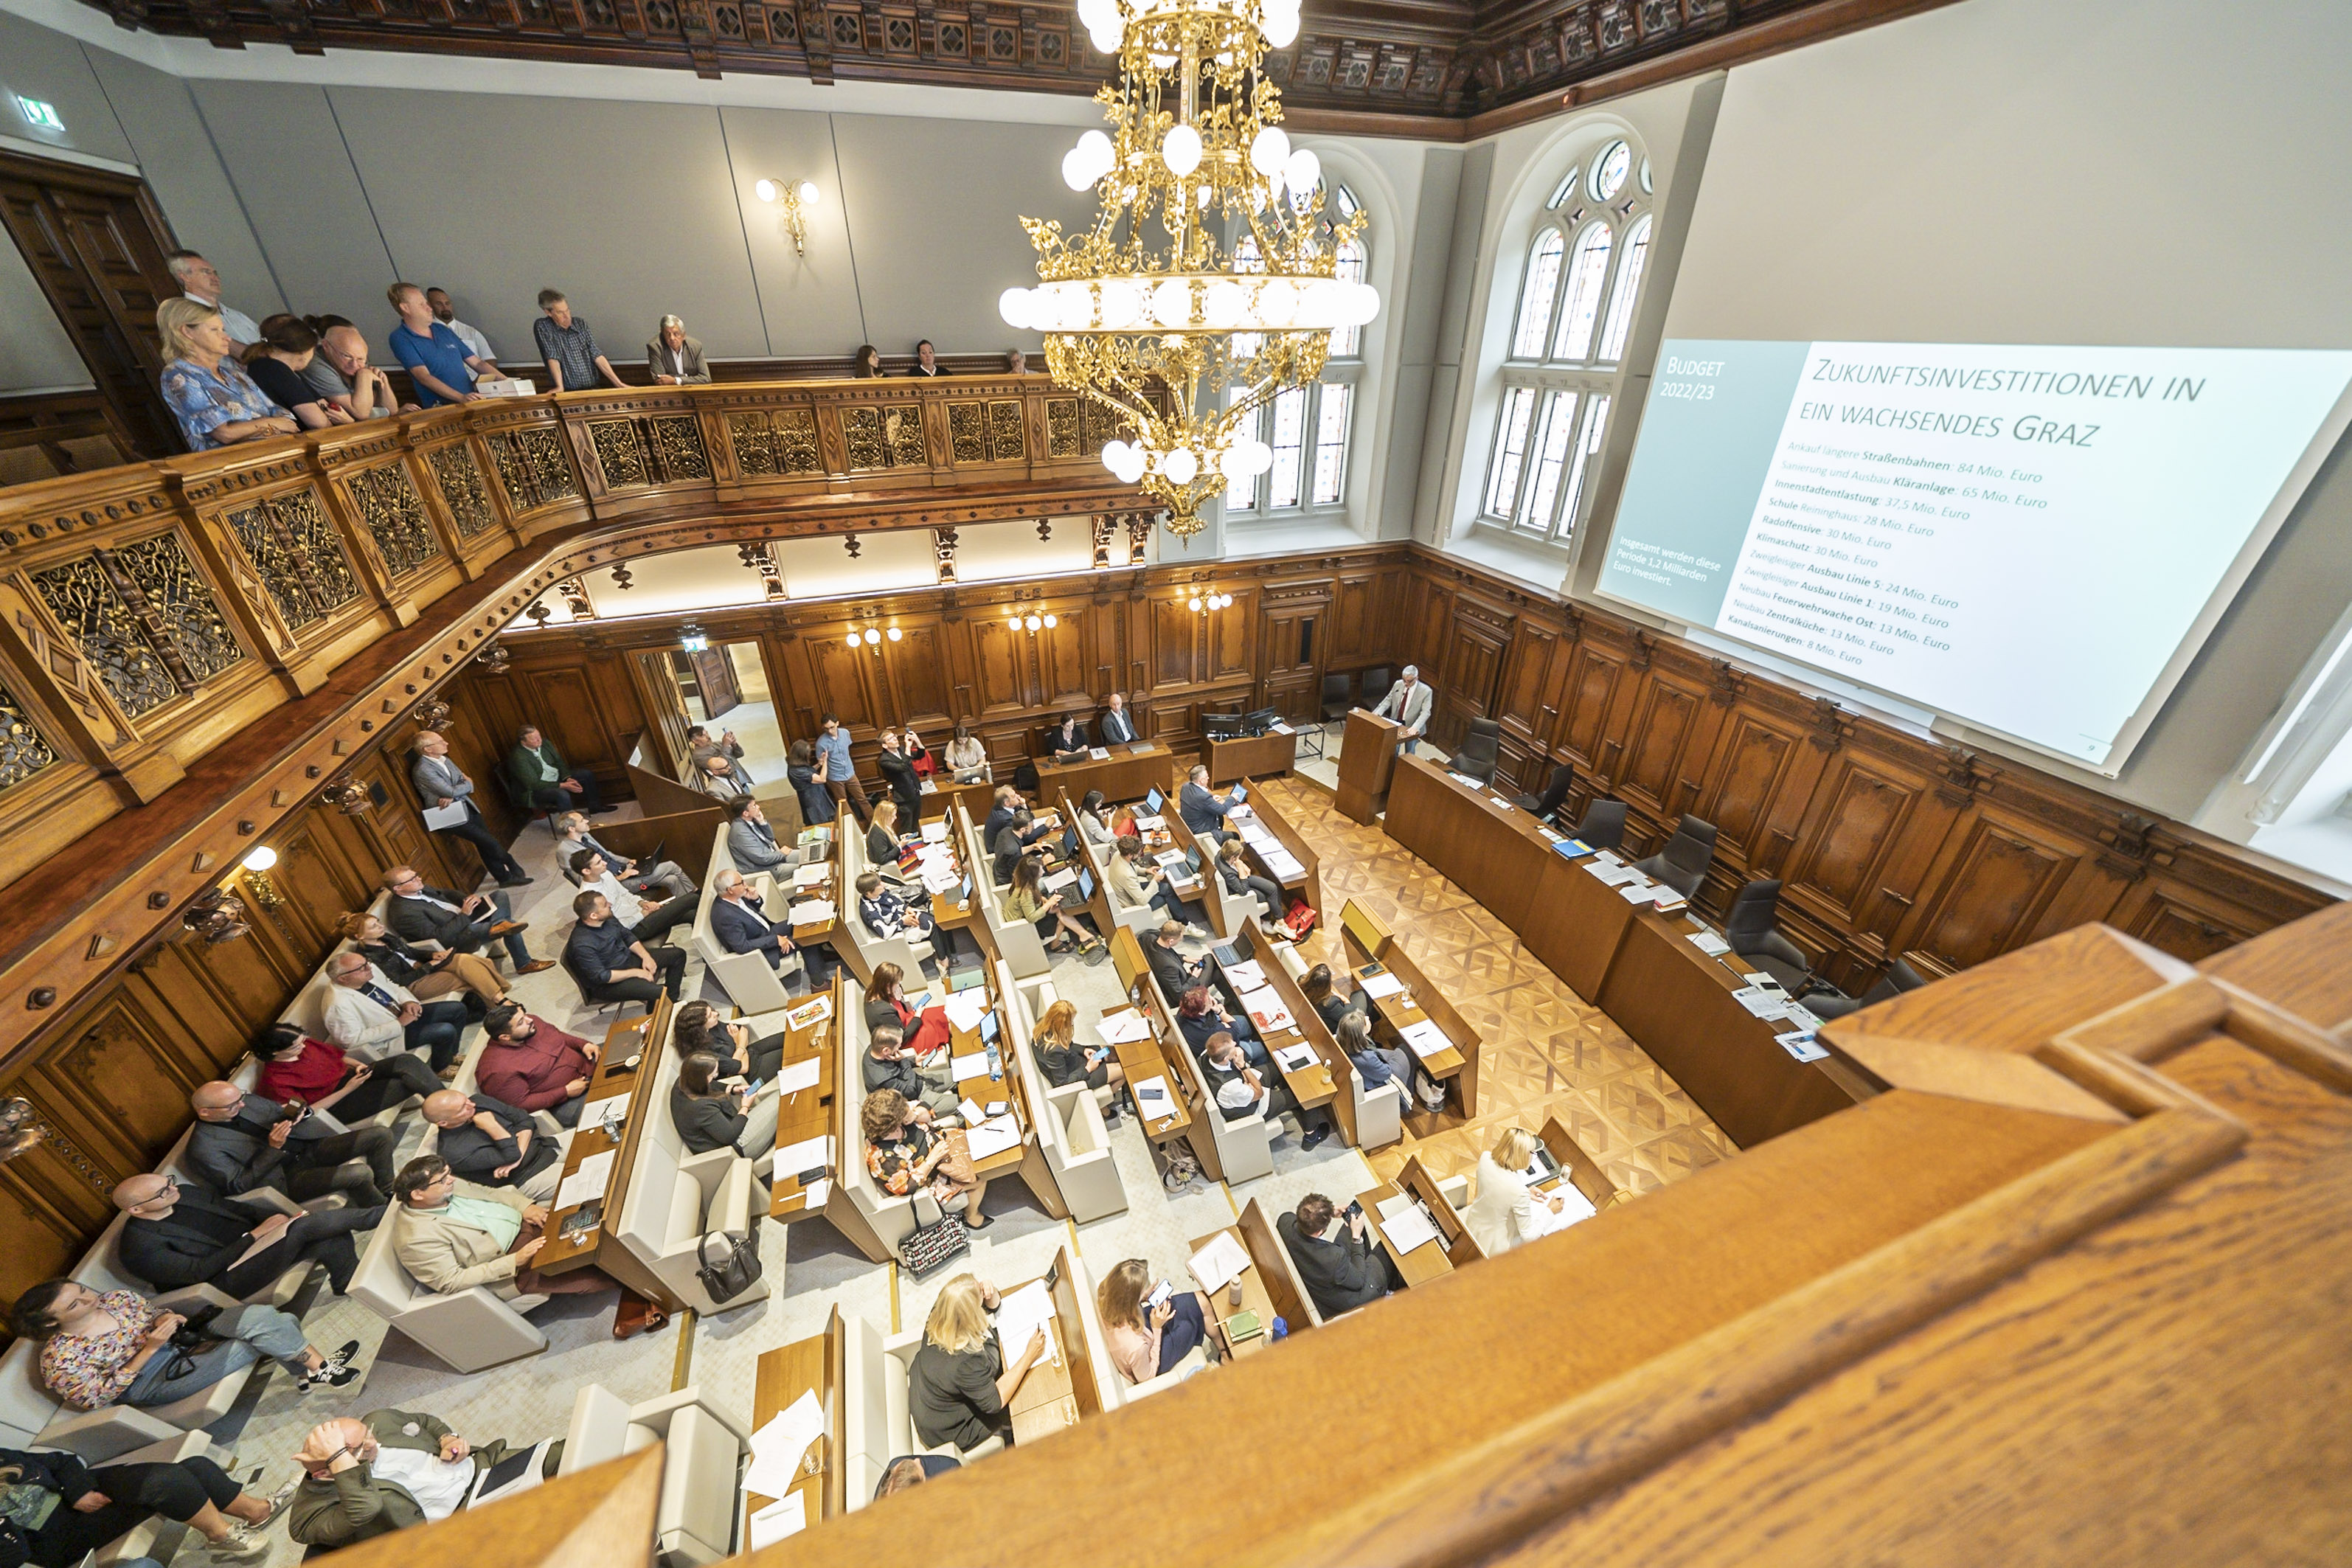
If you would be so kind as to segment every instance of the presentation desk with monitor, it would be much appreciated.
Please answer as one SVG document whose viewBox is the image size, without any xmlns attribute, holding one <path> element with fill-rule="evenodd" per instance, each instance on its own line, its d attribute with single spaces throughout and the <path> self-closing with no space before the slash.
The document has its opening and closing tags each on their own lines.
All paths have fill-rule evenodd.
<svg viewBox="0 0 2352 1568">
<path fill-rule="evenodd" d="M 1495 792 L 1465 784 L 1438 764 L 1410 755 L 1397 760 L 1385 825 L 1388 835 L 1454 881 L 1518 935 L 1529 951 L 1574 991 L 1606 1013 L 1743 1149 L 1843 1108 L 1868 1092 L 1862 1078 L 1833 1058 L 1800 1062 L 1776 1039 L 1796 1026 L 1757 1017 L 1733 997 L 1748 984 L 1737 957 L 1712 958 L 1688 939 L 1709 929 L 1698 919 L 1636 905 L 1554 848 L 1555 837 Z"/>
<path fill-rule="evenodd" d="M 1100 790 L 1108 802 L 1139 799 L 1155 788 L 1171 792 L 1174 770 L 1172 754 L 1165 745 L 1137 741 L 1097 749 L 1108 754 L 1100 757 L 1090 756 L 1062 764 L 1042 756 L 1034 762 L 1041 784 L 1035 798 L 1051 803 L 1065 790 L 1074 803 L 1082 802 L 1088 790 Z M 985 806 L 973 815 L 984 819 Z"/>
<path fill-rule="evenodd" d="M 1208 739 L 1203 760 L 1208 768 L 1213 787 L 1239 779 L 1255 779 L 1288 774 L 1295 763 L 1297 735 L 1286 728 L 1255 736 L 1228 739 Z"/>
</svg>

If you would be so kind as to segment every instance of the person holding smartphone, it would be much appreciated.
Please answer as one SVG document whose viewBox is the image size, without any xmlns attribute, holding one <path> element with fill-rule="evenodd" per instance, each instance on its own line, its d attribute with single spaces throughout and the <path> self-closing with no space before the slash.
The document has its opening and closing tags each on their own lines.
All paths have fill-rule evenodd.
<svg viewBox="0 0 2352 1568">
<path fill-rule="evenodd" d="M 1111 1359 L 1129 1385 L 1139 1384 L 1176 1369 L 1198 1350 L 1207 1361 L 1220 1359 L 1208 1326 L 1214 1319 L 1206 1298 L 1197 1291 L 1176 1292 L 1163 1280 L 1155 1289 L 1148 1262 L 1131 1258 L 1114 1268 L 1097 1286 L 1097 1306 Z"/>
</svg>

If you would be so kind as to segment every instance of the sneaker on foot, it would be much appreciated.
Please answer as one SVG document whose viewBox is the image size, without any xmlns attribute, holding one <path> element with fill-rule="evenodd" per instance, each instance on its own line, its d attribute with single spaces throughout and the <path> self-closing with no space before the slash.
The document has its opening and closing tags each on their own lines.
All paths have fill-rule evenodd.
<svg viewBox="0 0 2352 1568">
<path fill-rule="evenodd" d="M 262 1520 L 256 1521 L 243 1521 L 249 1531 L 257 1532 L 285 1510 L 296 1494 L 302 1478 L 299 1475 L 288 1480 L 266 1499 L 268 1510 Z"/>
<path fill-rule="evenodd" d="M 233 1522 L 224 1535 L 208 1542 L 209 1560 L 215 1563 L 249 1562 L 267 1556 L 271 1549 L 271 1542 L 257 1530 L 242 1522 Z"/>
<path fill-rule="evenodd" d="M 1329 1130 L 1326 1128 L 1319 1128 L 1307 1132 L 1302 1137 L 1301 1143 L 1302 1152 L 1310 1151 L 1317 1147 L 1329 1136 Z"/>
</svg>

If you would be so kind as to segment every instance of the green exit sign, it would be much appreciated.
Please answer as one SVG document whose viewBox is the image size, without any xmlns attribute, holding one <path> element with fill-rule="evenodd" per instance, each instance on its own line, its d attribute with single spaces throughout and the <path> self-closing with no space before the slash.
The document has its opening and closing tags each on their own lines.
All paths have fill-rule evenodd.
<svg viewBox="0 0 2352 1568">
<path fill-rule="evenodd" d="M 37 129 L 61 132 L 64 129 L 61 119 L 54 106 L 45 101 L 17 95 L 16 102 L 26 121 Z"/>
</svg>

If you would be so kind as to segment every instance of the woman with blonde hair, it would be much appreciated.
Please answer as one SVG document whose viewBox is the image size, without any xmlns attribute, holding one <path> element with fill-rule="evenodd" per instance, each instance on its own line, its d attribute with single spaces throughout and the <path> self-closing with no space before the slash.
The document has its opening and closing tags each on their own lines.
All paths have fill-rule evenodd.
<svg viewBox="0 0 2352 1568">
<path fill-rule="evenodd" d="M 895 797 L 886 795 L 874 801 L 866 838 L 866 853 L 868 862 L 878 868 L 892 869 L 898 866 L 900 853 L 898 828 L 899 807 Z"/>
<path fill-rule="evenodd" d="M 192 452 L 272 436 L 296 434 L 301 426 L 291 413 L 270 399 L 250 378 L 232 350 L 235 346 L 216 308 L 183 297 L 164 300 L 157 310 L 156 327 L 164 363 L 159 388 Z"/>
<path fill-rule="evenodd" d="M 1521 1126 L 1502 1129 L 1488 1152 L 1482 1153 L 1476 1166 L 1476 1195 L 1464 1216 L 1465 1227 L 1485 1255 L 1490 1258 L 1540 1235 L 1526 1173 L 1540 1143 L 1536 1135 Z M 1551 1214 L 1558 1215 L 1564 1209 L 1563 1200 L 1554 1194 L 1544 1199 Z"/>
<path fill-rule="evenodd" d="M 489 1008 L 508 1000 L 501 977 L 493 963 L 478 954 L 424 951 L 389 931 L 378 916 L 350 910 L 340 917 L 334 929 L 390 978 L 411 991 L 421 1002 L 440 999 L 463 991 L 469 1020 L 479 1023 Z"/>
<path fill-rule="evenodd" d="M 908 1368 L 908 1414 L 916 1438 L 928 1448 L 952 1444 L 966 1454 L 996 1437 L 1010 1442 L 1009 1402 L 1045 1349 L 1043 1329 L 1034 1331 L 1017 1360 L 1009 1366 L 989 1317 L 1002 1300 L 993 1286 L 968 1273 L 949 1280 L 934 1302 L 926 1322 L 925 1338 Z"/>
<path fill-rule="evenodd" d="M 1197 1349 L 1211 1359 L 1215 1359 L 1208 1325 L 1213 1320 L 1207 1299 L 1198 1291 L 1173 1293 L 1149 1310 L 1142 1304 L 1153 1288 L 1150 1266 L 1142 1259 L 1127 1259 L 1111 1270 L 1097 1287 L 1097 1306 L 1111 1359 L 1129 1384 L 1139 1384 L 1176 1369 Z"/>
<path fill-rule="evenodd" d="M 1083 1082 L 1091 1090 L 1108 1091 L 1097 1095 L 1098 1103 L 1106 1102 L 1124 1081 L 1124 1073 L 1109 1046 L 1079 1047 L 1075 1041 L 1076 1009 L 1072 1002 L 1061 998 L 1051 1005 L 1034 1026 L 1033 1047 L 1040 1070 L 1050 1086 L 1058 1087 Z M 1105 1120 L 1116 1120 L 1115 1110 Z"/>
<path fill-rule="evenodd" d="M 863 1101 L 858 1119 L 867 1144 L 865 1156 L 868 1174 L 884 1192 L 893 1196 L 907 1196 L 926 1186 L 944 1211 L 961 1211 L 965 1226 L 976 1232 L 994 1223 L 982 1215 L 981 1204 L 988 1182 L 982 1177 L 962 1184 L 940 1168 L 953 1147 L 945 1138 L 935 1138 L 927 1125 L 917 1118 L 915 1105 L 895 1088 L 873 1090 Z"/>
<path fill-rule="evenodd" d="M 1108 947 L 1091 928 L 1082 911 L 1076 916 L 1063 911 L 1064 894 L 1057 892 L 1047 896 L 1043 889 L 1043 864 L 1035 856 L 1021 855 L 1014 863 L 1010 885 L 1002 905 L 1007 920 L 1030 921 L 1041 938 L 1047 938 L 1046 952 L 1056 952 L 1076 949 L 1096 962 L 1108 955 Z"/>
</svg>

